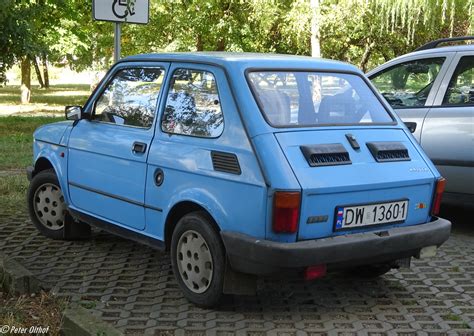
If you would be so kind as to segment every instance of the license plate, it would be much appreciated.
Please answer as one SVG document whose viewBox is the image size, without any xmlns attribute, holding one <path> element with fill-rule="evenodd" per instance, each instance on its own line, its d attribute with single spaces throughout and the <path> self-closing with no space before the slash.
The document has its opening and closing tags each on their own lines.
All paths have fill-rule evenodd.
<svg viewBox="0 0 474 336">
<path fill-rule="evenodd" d="M 336 230 L 356 228 L 358 227 L 382 224 L 404 222 L 407 216 L 408 210 L 408 200 L 403 200 L 401 201 L 396 201 L 383 203 L 351 206 L 340 206 L 336 207 L 336 221 L 335 228 Z"/>
</svg>

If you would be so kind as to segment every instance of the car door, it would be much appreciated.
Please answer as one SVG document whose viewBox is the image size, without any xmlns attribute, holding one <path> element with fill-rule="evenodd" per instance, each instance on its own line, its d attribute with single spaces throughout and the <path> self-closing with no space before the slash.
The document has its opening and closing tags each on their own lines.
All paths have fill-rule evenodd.
<svg viewBox="0 0 474 336">
<path fill-rule="evenodd" d="M 437 89 L 452 60 L 454 53 L 447 54 L 430 56 L 415 56 L 404 58 L 403 61 L 386 63 L 388 64 L 382 68 L 368 74 L 372 82 L 395 110 L 405 123 L 411 123 L 415 130 L 413 134 L 417 141 L 420 142 L 424 120 L 435 98 Z"/>
<path fill-rule="evenodd" d="M 446 191 L 465 194 L 474 194 L 474 52 L 458 52 L 448 70 L 439 89 L 433 105 L 425 120 L 421 142 L 422 146 L 439 170 L 447 179 Z"/>
<path fill-rule="evenodd" d="M 122 63 L 115 67 L 83 109 L 91 115 L 90 120 L 80 120 L 71 131 L 68 147 L 68 178 L 71 206 L 78 210 L 111 222 L 142 230 L 145 226 L 145 210 L 144 205 L 147 157 L 154 134 L 155 117 L 165 73 L 169 67 L 169 63 Z"/>
</svg>

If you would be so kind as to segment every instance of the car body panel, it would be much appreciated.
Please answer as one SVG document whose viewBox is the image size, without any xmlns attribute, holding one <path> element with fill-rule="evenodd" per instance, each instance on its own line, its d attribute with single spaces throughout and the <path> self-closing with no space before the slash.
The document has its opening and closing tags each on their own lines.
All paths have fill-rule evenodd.
<svg viewBox="0 0 474 336">
<path fill-rule="evenodd" d="M 425 121 L 421 143 L 428 156 L 431 158 L 442 174 L 448 178 L 448 182 L 446 188 L 446 192 L 453 192 L 469 194 L 474 194 L 474 107 L 432 107 Z"/>
<path fill-rule="evenodd" d="M 449 177 L 446 189 L 447 192 L 466 194 L 474 194 L 474 106 L 441 106 L 450 80 L 454 73 L 458 64 L 462 57 L 467 56 L 474 56 L 474 50 L 470 52 L 457 52 L 438 90 L 433 106 L 428 113 L 423 131 L 423 137 L 421 143 L 425 151 L 435 164 L 443 175 Z"/>
<path fill-rule="evenodd" d="M 424 107 L 414 108 L 394 108 L 404 122 L 417 122 L 417 128 L 414 136 L 422 146 L 426 153 L 447 180 L 446 192 L 461 196 L 474 202 L 474 106 L 470 105 L 458 106 L 443 106 L 442 103 L 450 81 L 461 57 L 474 55 L 474 46 L 467 46 L 444 47 L 420 51 L 398 57 L 367 73 L 368 77 L 372 77 L 381 71 L 407 61 L 425 59 L 435 57 L 447 57 L 434 84 Z M 455 201 L 457 197 L 448 197 L 449 202 Z"/>
<path fill-rule="evenodd" d="M 335 127 L 327 129 L 288 133 L 280 132 L 275 135 L 293 169 L 303 191 L 302 203 L 300 215 L 298 240 L 320 238 L 340 234 L 348 234 L 344 230 L 336 232 L 333 230 L 335 221 L 335 207 L 356 204 L 367 204 L 405 199 L 409 199 L 409 206 L 408 217 L 402 225 L 411 225 L 425 223 L 429 217 L 429 209 L 416 207 L 421 203 L 428 205 L 433 194 L 434 184 L 434 175 L 427 166 L 424 159 L 408 139 L 403 129 L 374 127 L 368 127 L 340 129 Z M 300 145 L 325 144 L 334 143 L 342 144 L 349 153 L 351 164 L 310 167 L 300 149 Z M 382 140 L 403 144 L 408 150 L 410 161 L 376 162 L 366 144 Z M 345 134 L 352 134 L 358 141 L 361 149 L 352 149 L 347 140 Z M 324 216 L 328 219 L 323 222 L 309 223 L 309 218 L 314 216 Z M 360 229 L 366 231 L 372 228 L 366 227 Z"/>
<path fill-rule="evenodd" d="M 254 218 L 258 218 L 260 214 L 265 213 L 266 201 L 266 186 L 253 150 L 241 122 L 238 110 L 230 92 L 225 72 L 219 67 L 203 64 L 181 63 L 176 61 L 170 68 L 170 75 L 175 69 L 189 68 L 211 72 L 215 77 L 219 91 L 219 99 L 224 116 L 224 127 L 223 132 L 218 138 L 206 138 L 166 133 L 161 129 L 161 125 L 156 125 L 156 135 L 149 153 L 146 189 L 145 204 L 164 210 L 164 217 L 177 203 L 191 201 L 200 205 L 212 215 L 221 228 L 227 228 L 233 230 L 239 229 L 257 237 L 265 237 L 264 226 L 253 224 Z M 214 170 L 211 155 L 212 151 L 235 154 L 239 163 L 241 174 L 232 174 Z M 147 210 L 146 231 L 155 232 L 161 238 L 164 234 L 164 221 L 157 222 L 159 214 L 151 210 Z M 157 169 L 162 169 L 165 181 L 159 186 L 155 185 L 154 174 Z M 162 101 L 161 110 L 165 107 Z"/>
<path fill-rule="evenodd" d="M 33 139 L 47 143 L 56 144 L 62 144 L 63 134 L 69 129 L 72 124 L 72 121 L 62 121 L 44 125 L 36 129 L 33 135 Z"/>
<path fill-rule="evenodd" d="M 60 184 L 61 188 L 64 192 L 64 196 L 66 204 L 70 204 L 69 193 L 68 195 L 67 173 L 68 155 L 67 151 L 67 147 L 60 144 L 56 144 L 36 139 L 34 139 L 33 144 L 33 161 L 35 165 L 41 160 L 46 160 L 50 163 L 54 170 Z M 55 124 L 49 124 L 42 127 L 43 130 L 49 127 L 54 129 L 58 129 Z"/>
<path fill-rule="evenodd" d="M 78 208 L 125 225 L 143 230 L 145 226 L 145 213 L 144 204 L 148 154 L 154 135 L 154 127 L 148 129 L 87 120 L 80 120 L 71 132 L 68 145 L 69 153 L 69 173 L 68 180 L 71 203 Z M 166 70 L 170 67 L 168 63 L 127 64 L 127 67 L 160 67 Z M 146 144 L 145 153 L 133 152 L 133 147 L 136 142 Z M 115 74 L 125 66 L 119 66 L 114 69 L 100 88 L 102 89 Z"/>
</svg>

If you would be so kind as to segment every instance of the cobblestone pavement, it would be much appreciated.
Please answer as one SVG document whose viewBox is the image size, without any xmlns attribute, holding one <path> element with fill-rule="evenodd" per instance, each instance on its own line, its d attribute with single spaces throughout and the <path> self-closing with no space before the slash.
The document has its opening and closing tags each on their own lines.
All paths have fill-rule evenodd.
<svg viewBox="0 0 474 336">
<path fill-rule="evenodd" d="M 300 280 L 266 280 L 259 284 L 259 291 L 255 297 L 232 297 L 218 310 L 206 310 L 195 307 L 183 298 L 172 274 L 168 256 L 131 242 L 99 232 L 90 241 L 74 242 L 53 241 L 40 236 L 28 219 L 25 211 L 0 209 L 0 252 L 14 258 L 28 268 L 59 295 L 69 295 L 95 314 L 129 335 L 197 335 L 201 334 L 220 335 L 279 335 L 379 335 L 410 334 L 431 335 L 454 334 L 474 335 L 474 235 L 455 233 L 439 252 L 437 258 L 426 261 L 415 261 L 410 270 L 393 271 L 376 280 L 363 280 L 340 274 L 330 275 L 323 279 L 308 283 Z"/>
</svg>

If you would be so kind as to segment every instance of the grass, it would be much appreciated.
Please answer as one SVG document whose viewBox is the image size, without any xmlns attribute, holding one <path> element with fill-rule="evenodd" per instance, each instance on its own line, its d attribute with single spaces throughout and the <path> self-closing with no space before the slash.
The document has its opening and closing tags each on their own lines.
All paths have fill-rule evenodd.
<svg viewBox="0 0 474 336">
<path fill-rule="evenodd" d="M 443 318 L 444 320 L 455 321 L 462 321 L 462 318 L 460 316 L 453 314 L 446 314 L 448 315 L 444 315 Z"/>
<path fill-rule="evenodd" d="M 29 182 L 28 181 L 25 174 L 13 174 L 9 176 L 0 176 L 0 202 L 1 206 L 5 209 L 18 209 L 21 205 L 23 208 L 26 204 L 26 195 Z"/>
<path fill-rule="evenodd" d="M 42 117 L 8 117 L 0 117 L 0 170 L 17 169 L 24 168 L 32 163 L 32 144 L 33 140 L 32 135 L 35 129 L 44 124 L 64 120 L 64 118 Z"/>
<path fill-rule="evenodd" d="M 48 90 L 41 90 L 33 88 L 31 105 L 19 105 L 19 86 L 11 86 L 0 88 L 0 202 L 1 208 L 13 208 L 18 209 L 19 205 L 25 206 L 28 183 L 25 172 L 5 172 L 11 170 L 23 169 L 32 162 L 32 145 L 33 139 L 32 135 L 35 129 L 42 125 L 65 119 L 51 117 L 51 113 L 62 113 L 65 105 L 83 105 L 89 94 L 89 87 L 85 85 L 63 85 L 55 86 Z M 59 335 L 62 319 L 62 312 L 66 306 L 66 301 L 56 298 L 50 294 L 43 292 L 36 295 L 11 296 L 0 291 L 0 326 L 15 326 L 17 330 L 10 330 L 10 334 L 26 334 L 18 328 L 25 328 L 29 331 L 31 326 L 49 327 L 47 335 Z M 16 114 L 26 112 L 30 114 L 46 114 L 46 116 L 33 117 L 15 116 L 1 117 L 2 114 Z"/>
<path fill-rule="evenodd" d="M 26 328 L 29 330 L 32 326 L 49 327 L 46 335 L 60 335 L 60 330 L 62 319 L 62 312 L 66 307 L 67 301 L 57 298 L 48 293 L 42 292 L 35 295 L 10 296 L 0 292 L 0 326 L 6 326 L 20 328 Z M 11 330 L 9 334 L 18 333 Z M 20 334 L 29 334 L 27 332 Z"/>
<path fill-rule="evenodd" d="M 63 115 L 64 106 L 69 105 L 83 105 L 89 95 L 89 85 L 69 84 L 71 85 L 55 85 L 48 89 L 41 89 L 37 86 L 33 86 L 32 93 L 31 104 L 23 105 L 19 104 L 20 98 L 20 90 L 19 86 L 7 86 L 0 89 L 0 170 L 24 168 L 32 162 L 32 134 L 35 129 L 41 125 L 63 119 L 63 117 L 57 118 L 50 118 L 56 114 Z M 36 117 L 27 117 L 23 115 L 33 115 Z M 2 115 L 11 115 L 3 118 Z"/>
<path fill-rule="evenodd" d="M 48 89 L 41 89 L 37 86 L 32 86 L 31 100 L 30 104 L 20 105 L 20 87 L 16 85 L 12 85 L 4 87 L 0 87 L 0 115 L 20 115 L 26 113 L 30 113 L 35 115 L 42 114 L 63 114 L 65 105 L 83 105 L 90 94 L 90 90 L 89 85 L 77 84 L 70 84 L 68 85 L 53 85 Z"/>
</svg>

